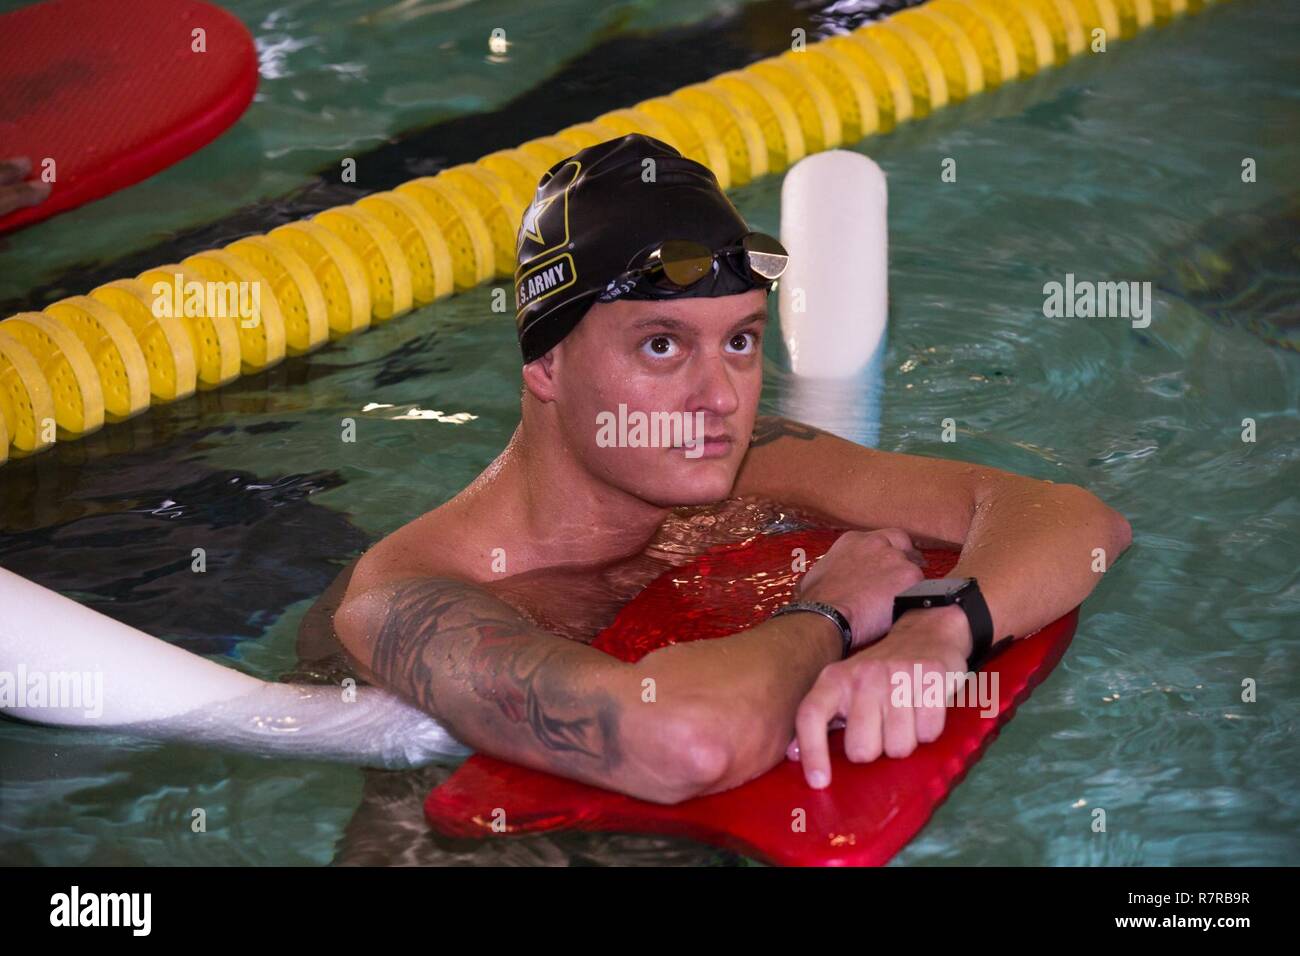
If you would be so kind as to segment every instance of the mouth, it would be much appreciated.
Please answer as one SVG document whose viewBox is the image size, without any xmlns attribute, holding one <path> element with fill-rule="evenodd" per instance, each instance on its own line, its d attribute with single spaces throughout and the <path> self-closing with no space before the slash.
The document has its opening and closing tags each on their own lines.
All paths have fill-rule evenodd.
<svg viewBox="0 0 1300 956">
<path fill-rule="evenodd" d="M 716 435 L 705 435 L 703 443 L 683 443 L 672 446 L 672 451 L 684 451 L 690 458 L 722 458 L 730 454 L 734 445 L 733 439 L 725 433 L 720 433 Z"/>
</svg>

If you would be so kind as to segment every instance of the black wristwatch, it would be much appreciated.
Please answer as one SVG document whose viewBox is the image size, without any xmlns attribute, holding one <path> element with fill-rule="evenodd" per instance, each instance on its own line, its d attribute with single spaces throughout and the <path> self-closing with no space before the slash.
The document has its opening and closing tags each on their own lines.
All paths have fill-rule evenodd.
<svg viewBox="0 0 1300 956">
<path fill-rule="evenodd" d="M 953 605 L 960 606 L 967 618 L 972 633 L 972 650 L 967 662 L 968 670 L 977 670 L 987 658 L 993 644 L 993 627 L 990 613 L 975 578 L 938 578 L 923 581 L 896 596 L 894 603 L 893 618 L 895 622 L 902 614 L 910 610 Z"/>
<path fill-rule="evenodd" d="M 813 601 L 795 601 L 779 608 L 772 614 L 770 619 L 789 613 L 797 611 L 808 611 L 820 614 L 828 618 L 838 626 L 841 632 L 842 648 L 842 659 L 847 658 L 852 650 L 852 630 L 847 618 L 837 609 L 833 606 L 825 603 Z"/>
</svg>

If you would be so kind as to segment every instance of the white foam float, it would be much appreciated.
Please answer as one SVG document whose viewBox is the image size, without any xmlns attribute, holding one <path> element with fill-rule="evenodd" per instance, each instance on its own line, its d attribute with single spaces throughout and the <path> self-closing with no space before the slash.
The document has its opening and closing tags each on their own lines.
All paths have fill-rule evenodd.
<svg viewBox="0 0 1300 956">
<path fill-rule="evenodd" d="M 263 681 L 184 650 L 113 619 L 6 570 L 0 568 L 0 713 L 35 723 L 110 730 L 151 739 L 175 740 L 267 755 L 286 755 L 392 768 L 424 765 L 439 757 L 462 756 L 469 752 L 429 716 L 381 688 L 271 683 Z"/>
<path fill-rule="evenodd" d="M 782 185 L 781 240 L 792 258 L 777 287 L 780 322 L 793 374 L 784 391 L 783 414 L 873 447 L 879 440 L 883 356 L 888 316 L 888 258 L 887 187 L 884 173 L 876 163 L 860 153 L 833 149 L 804 158 L 789 170 Z"/>
</svg>

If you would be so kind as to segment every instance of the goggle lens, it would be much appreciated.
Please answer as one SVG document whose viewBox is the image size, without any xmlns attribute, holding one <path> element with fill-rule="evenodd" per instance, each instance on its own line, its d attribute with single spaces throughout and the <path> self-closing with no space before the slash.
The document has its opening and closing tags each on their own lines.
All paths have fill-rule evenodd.
<svg viewBox="0 0 1300 956">
<path fill-rule="evenodd" d="M 706 246 L 691 241 L 671 240 L 661 246 L 659 252 L 659 261 L 665 277 L 673 284 L 683 288 L 691 285 L 708 275 L 712 268 L 713 254 Z"/>
<path fill-rule="evenodd" d="M 777 240 L 770 236 L 760 233 L 753 233 L 742 239 L 742 246 L 746 253 L 751 270 L 766 279 L 774 280 L 780 277 L 788 266 L 789 255 Z"/>
</svg>

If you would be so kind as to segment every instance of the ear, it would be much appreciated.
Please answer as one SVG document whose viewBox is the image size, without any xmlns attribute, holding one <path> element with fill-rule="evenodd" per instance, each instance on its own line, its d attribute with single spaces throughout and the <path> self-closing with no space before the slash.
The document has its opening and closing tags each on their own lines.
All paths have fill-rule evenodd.
<svg viewBox="0 0 1300 956">
<path fill-rule="evenodd" d="M 556 346 L 537 359 L 524 365 L 522 371 L 524 386 L 538 401 L 549 402 L 555 400 L 556 390 L 556 354 L 559 346 Z"/>
</svg>

